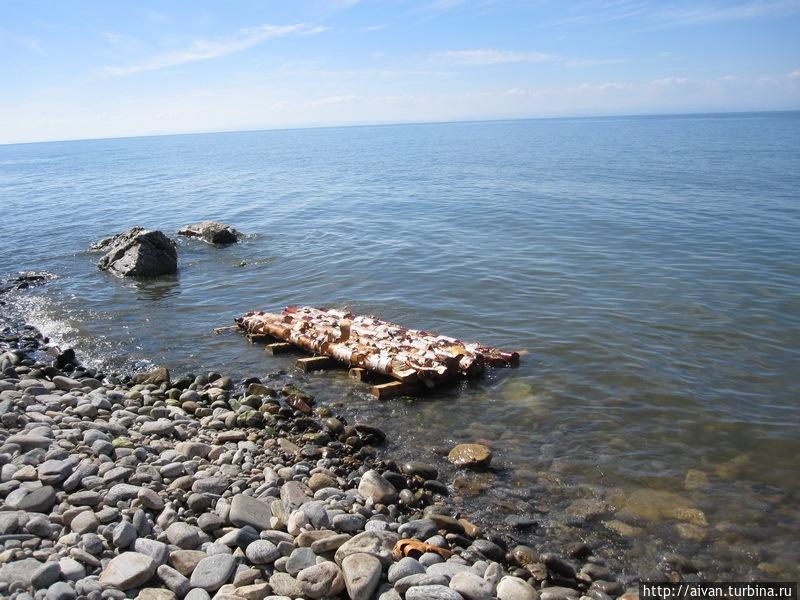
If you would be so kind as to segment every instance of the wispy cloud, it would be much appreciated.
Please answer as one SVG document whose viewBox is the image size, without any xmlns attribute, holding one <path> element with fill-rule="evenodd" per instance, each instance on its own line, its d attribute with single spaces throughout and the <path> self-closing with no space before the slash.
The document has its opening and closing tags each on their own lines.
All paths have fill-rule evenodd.
<svg viewBox="0 0 800 600">
<path fill-rule="evenodd" d="M 439 12 L 453 9 L 466 3 L 466 0 L 433 0 L 422 7 L 421 10 Z"/>
<path fill-rule="evenodd" d="M 788 77 L 792 79 L 800 79 L 800 69 L 796 69 L 794 70 L 788 74 Z"/>
<path fill-rule="evenodd" d="M 669 77 L 657 79 L 651 82 L 651 85 L 661 87 L 670 87 L 681 86 L 693 83 L 692 79 L 684 77 Z"/>
<path fill-rule="evenodd" d="M 800 13 L 800 3 L 796 0 L 750 0 L 735 2 L 701 1 L 662 3 L 648 3 L 637 0 L 621 0 L 613 2 L 599 3 L 590 2 L 573 6 L 575 14 L 542 24 L 547 26 L 579 24 L 608 23 L 619 21 L 638 21 L 648 26 L 663 27 L 697 25 L 736 20 L 763 18 L 777 18 Z"/>
<path fill-rule="evenodd" d="M 384 25 L 373 25 L 371 26 L 365 26 L 360 28 L 360 31 L 365 32 L 372 32 L 384 30 L 387 27 Z"/>
<path fill-rule="evenodd" d="M 417 13 L 427 14 L 429 18 L 458 9 L 464 9 L 469 10 L 472 14 L 477 15 L 485 14 L 493 8 L 498 2 L 498 0 L 429 0 L 429 1 L 412 9 L 412 12 Z"/>
<path fill-rule="evenodd" d="M 438 52 L 432 55 L 435 58 L 443 59 L 457 63 L 467 65 L 479 66 L 503 64 L 553 62 L 561 59 L 556 55 L 538 52 L 527 52 L 493 49 L 473 49 L 469 50 L 455 50 Z"/>
<path fill-rule="evenodd" d="M 255 27 L 241 29 L 236 36 L 225 40 L 196 40 L 186 48 L 157 55 L 140 62 L 124 66 L 111 66 L 103 68 L 103 73 L 110 76 L 122 76 L 168 68 L 188 63 L 206 60 L 246 50 L 262 43 L 267 40 L 292 35 L 312 35 L 325 31 L 326 27 L 314 26 L 301 23 L 281 26 L 267 24 Z"/>
<path fill-rule="evenodd" d="M 337 10 L 341 10 L 349 8 L 355 6 L 361 2 L 361 0 L 326 0 L 332 9 Z"/>
<path fill-rule="evenodd" d="M 495 49 L 466 49 L 437 52 L 431 55 L 431 58 L 469 66 L 483 66 L 507 64 L 532 63 L 547 63 L 558 62 L 570 67 L 580 67 L 624 63 L 627 59 L 613 58 L 573 58 L 555 54 L 530 51 L 522 51 Z"/>
<path fill-rule="evenodd" d="M 772 17 L 779 17 L 800 12 L 800 3 L 795 0 L 757 0 L 732 4 L 715 4 L 709 5 L 693 4 L 686 8 L 674 6 L 667 6 L 656 14 L 673 24 L 698 24 L 722 21 Z"/>
<path fill-rule="evenodd" d="M 577 58 L 575 59 L 565 59 L 565 65 L 572 67 L 577 67 L 592 66 L 612 64 L 618 64 L 627 62 L 627 59 L 613 58 L 591 58 L 583 59 Z"/>
<path fill-rule="evenodd" d="M 358 95 L 349 94 L 347 95 L 342 95 L 325 97 L 303 103 L 308 107 L 317 107 L 324 106 L 348 104 L 361 99 Z"/>
<path fill-rule="evenodd" d="M 42 45 L 39 39 L 32 37 L 33 36 L 21 35 L 0 29 L 0 46 L 7 44 L 34 51 L 39 52 L 42 50 Z"/>
</svg>

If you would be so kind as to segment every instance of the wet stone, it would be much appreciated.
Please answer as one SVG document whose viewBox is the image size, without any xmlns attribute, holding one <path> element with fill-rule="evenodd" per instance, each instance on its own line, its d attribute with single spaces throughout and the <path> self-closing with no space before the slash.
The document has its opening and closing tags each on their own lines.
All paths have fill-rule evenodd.
<svg viewBox="0 0 800 600">
<path fill-rule="evenodd" d="M 479 469 L 488 467 L 492 458 L 492 452 L 486 447 L 479 444 L 459 444 L 452 449 L 448 455 L 448 460 L 457 467 L 463 467 Z"/>
</svg>

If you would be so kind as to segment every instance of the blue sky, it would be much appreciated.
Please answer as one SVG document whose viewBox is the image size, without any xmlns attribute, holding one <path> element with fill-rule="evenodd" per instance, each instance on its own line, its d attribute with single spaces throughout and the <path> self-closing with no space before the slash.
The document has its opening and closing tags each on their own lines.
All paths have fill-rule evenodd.
<svg viewBox="0 0 800 600">
<path fill-rule="evenodd" d="M 0 143 L 169 133 L 349 124 L 587 115 L 800 109 L 800 0 L 683 1 L 603 0 L 592 2 L 545 0 L 258 0 L 137 2 L 0 0 Z"/>
</svg>

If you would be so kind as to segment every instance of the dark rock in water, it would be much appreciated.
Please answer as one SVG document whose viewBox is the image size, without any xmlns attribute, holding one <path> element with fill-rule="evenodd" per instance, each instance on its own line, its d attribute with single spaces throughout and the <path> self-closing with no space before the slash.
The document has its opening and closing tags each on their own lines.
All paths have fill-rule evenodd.
<svg viewBox="0 0 800 600">
<path fill-rule="evenodd" d="M 576 542 L 569 545 L 566 549 L 566 553 L 568 557 L 581 560 L 585 559 L 592 554 L 591 547 L 585 543 L 581 542 Z"/>
<path fill-rule="evenodd" d="M 242 234 L 232 227 L 215 221 L 206 221 L 199 223 L 185 226 L 178 231 L 179 235 L 191 237 L 197 237 L 208 243 L 222 245 L 237 243 Z"/>
<path fill-rule="evenodd" d="M 18 274 L 18 275 L 6 278 L 0 282 L 0 294 L 16 289 L 16 290 L 25 289 L 33 285 L 38 285 L 50 280 L 57 279 L 57 276 L 46 272 L 25 271 Z"/>
<path fill-rule="evenodd" d="M 68 364 L 74 364 L 76 361 L 76 355 L 74 349 L 68 348 L 58 354 L 58 355 L 52 364 L 57 368 L 62 368 Z"/>
<path fill-rule="evenodd" d="M 434 466 L 420 462 L 411 461 L 402 464 L 400 468 L 401 472 L 409 476 L 420 476 L 427 480 L 433 480 L 438 479 L 438 471 Z"/>
<path fill-rule="evenodd" d="M 545 564 L 550 571 L 569 579 L 574 579 L 576 575 L 576 570 L 575 566 L 559 556 L 553 553 L 545 553 L 540 556 L 540 561 Z"/>
<path fill-rule="evenodd" d="M 506 524 L 518 529 L 524 530 L 532 528 L 536 525 L 536 521 L 530 518 L 525 517 L 517 515 L 510 515 L 503 520 Z"/>
<path fill-rule="evenodd" d="M 137 277 L 153 277 L 177 273 L 177 252 L 175 243 L 160 231 L 149 230 L 139 227 L 133 227 L 128 231 L 110 238 L 106 238 L 90 246 L 90 250 L 107 252 L 99 261 L 98 266 L 101 270 L 108 270 L 119 275 Z"/>
</svg>

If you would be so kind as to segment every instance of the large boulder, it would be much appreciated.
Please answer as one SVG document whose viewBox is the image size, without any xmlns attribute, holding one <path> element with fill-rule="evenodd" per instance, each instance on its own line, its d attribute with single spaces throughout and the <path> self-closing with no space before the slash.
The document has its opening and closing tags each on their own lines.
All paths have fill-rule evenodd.
<svg viewBox="0 0 800 600">
<path fill-rule="evenodd" d="M 180 229 L 177 234 L 190 237 L 197 237 L 208 243 L 213 244 L 224 245 L 236 243 L 242 235 L 239 231 L 228 225 L 213 221 L 205 221 L 200 223 L 188 225 Z"/>
<path fill-rule="evenodd" d="M 141 227 L 133 227 L 128 231 L 109 238 L 104 239 L 90 246 L 90 250 L 106 252 L 97 264 L 101 270 L 107 270 L 117 275 L 137 277 L 153 277 L 177 273 L 177 250 L 174 242 L 167 237 L 163 232 L 155 230 L 147 230 Z"/>
</svg>

